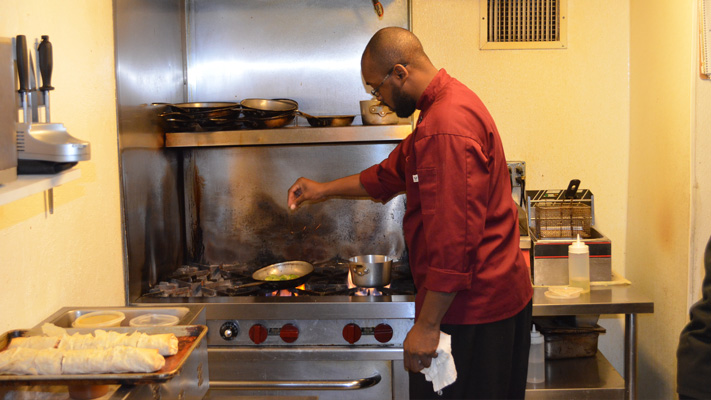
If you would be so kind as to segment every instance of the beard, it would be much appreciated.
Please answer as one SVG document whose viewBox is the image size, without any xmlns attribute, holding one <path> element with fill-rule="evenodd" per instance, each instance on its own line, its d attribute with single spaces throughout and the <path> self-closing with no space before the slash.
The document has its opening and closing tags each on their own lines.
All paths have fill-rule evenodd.
<svg viewBox="0 0 711 400">
<path fill-rule="evenodd" d="M 393 88 L 393 105 L 386 104 L 396 113 L 396 115 L 401 118 L 407 118 L 411 116 L 416 109 L 417 100 L 405 94 L 398 88 Z"/>
</svg>

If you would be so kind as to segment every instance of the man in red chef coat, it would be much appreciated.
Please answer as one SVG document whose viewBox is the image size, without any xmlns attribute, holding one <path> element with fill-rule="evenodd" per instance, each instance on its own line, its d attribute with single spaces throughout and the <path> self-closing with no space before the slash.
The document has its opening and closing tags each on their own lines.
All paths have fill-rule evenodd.
<svg viewBox="0 0 711 400">
<path fill-rule="evenodd" d="M 420 109 L 416 129 L 396 147 L 386 160 L 355 175 L 321 183 L 300 177 L 288 191 L 288 205 L 292 210 L 305 201 L 318 200 L 332 196 L 367 196 L 384 202 L 404 191 L 407 197 L 403 228 L 410 258 L 409 262 L 416 287 L 416 320 L 404 343 L 404 366 L 410 373 L 410 398 L 483 398 L 524 398 L 530 338 L 532 289 L 529 272 L 520 249 L 517 209 L 511 194 L 510 180 L 502 143 L 493 119 L 477 95 L 442 69 L 438 70 L 429 60 L 416 36 L 407 30 L 393 27 L 379 30 L 367 45 L 361 60 L 362 75 L 372 94 L 395 111 L 399 117 L 408 117 Z M 451 335 L 451 345 L 458 378 L 438 396 L 420 371 L 431 364 L 439 343 L 440 331 Z"/>
</svg>

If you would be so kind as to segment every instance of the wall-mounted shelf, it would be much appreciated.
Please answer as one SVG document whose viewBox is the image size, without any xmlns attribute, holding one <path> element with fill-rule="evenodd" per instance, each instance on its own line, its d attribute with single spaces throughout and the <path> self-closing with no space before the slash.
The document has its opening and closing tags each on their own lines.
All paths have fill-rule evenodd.
<svg viewBox="0 0 711 400">
<path fill-rule="evenodd" d="M 329 143 L 380 142 L 400 141 L 412 132 L 412 125 L 408 124 L 398 125 L 374 125 L 366 126 L 358 125 L 339 127 L 327 127 L 319 128 L 294 126 L 275 129 L 223 131 L 207 132 L 186 132 L 166 133 L 165 147 L 172 147 L 237 146 L 269 145 L 283 145 Z"/>
<path fill-rule="evenodd" d="M 72 181 L 78 179 L 81 175 L 81 170 L 76 167 L 53 175 L 19 175 L 16 181 L 0 186 L 0 206 L 34 194 L 49 190 L 55 187 Z"/>
</svg>

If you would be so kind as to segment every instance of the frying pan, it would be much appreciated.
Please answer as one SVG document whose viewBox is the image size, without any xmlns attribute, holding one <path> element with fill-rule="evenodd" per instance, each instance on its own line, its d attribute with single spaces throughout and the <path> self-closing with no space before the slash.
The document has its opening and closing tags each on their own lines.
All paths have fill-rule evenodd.
<svg viewBox="0 0 711 400">
<path fill-rule="evenodd" d="M 307 120 L 312 127 L 330 127 L 347 126 L 351 125 L 356 115 L 343 115 L 321 116 L 315 116 L 296 110 L 297 114 L 307 119 Z"/>
<path fill-rule="evenodd" d="M 301 261 L 288 261 L 270 265 L 266 267 L 259 269 L 252 274 L 252 278 L 255 282 L 245 284 L 233 287 L 233 289 L 237 289 L 245 287 L 256 286 L 264 286 L 269 289 L 276 290 L 295 287 L 301 285 L 306 282 L 314 271 L 313 265 L 307 262 Z M 299 276 L 293 279 L 276 281 L 266 280 L 266 277 L 270 275 L 291 275 L 291 274 Z"/>
<path fill-rule="evenodd" d="M 296 101 L 288 99 L 263 99 L 251 98 L 249 99 L 245 99 L 240 102 L 244 115 L 248 117 L 258 117 L 256 118 L 272 117 L 287 114 L 294 114 L 298 108 L 298 104 Z"/>
<path fill-rule="evenodd" d="M 295 117 L 295 113 L 288 113 L 284 114 L 267 117 L 245 117 L 243 120 L 244 124 L 252 128 L 259 129 L 269 129 L 280 128 L 288 124 L 293 121 Z"/>
<path fill-rule="evenodd" d="M 249 98 L 241 101 L 242 113 L 245 118 L 245 124 L 253 128 L 259 129 L 270 128 L 280 128 L 291 122 L 295 117 L 298 106 L 298 104 L 295 100 L 287 99 L 267 99 Z"/>
<path fill-rule="evenodd" d="M 153 106 L 158 106 L 162 105 L 166 106 L 174 112 L 187 113 L 201 113 L 226 109 L 231 110 L 240 108 L 240 104 L 233 102 L 203 102 L 181 103 L 159 103 L 152 103 Z"/>
</svg>

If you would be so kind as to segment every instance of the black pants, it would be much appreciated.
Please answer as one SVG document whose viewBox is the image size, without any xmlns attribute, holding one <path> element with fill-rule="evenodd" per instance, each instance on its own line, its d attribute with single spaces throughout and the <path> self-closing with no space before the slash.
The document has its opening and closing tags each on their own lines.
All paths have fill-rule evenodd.
<svg viewBox="0 0 711 400">
<path fill-rule="evenodd" d="M 441 331 L 451 335 L 453 357 L 457 372 L 457 380 L 451 385 L 443 389 L 441 396 L 434 392 L 431 382 L 426 381 L 423 373 L 410 373 L 409 388 L 411 399 L 523 399 L 525 394 L 532 312 L 532 304 L 530 301 L 523 310 L 513 317 L 492 323 L 476 325 L 441 325 Z"/>
</svg>

